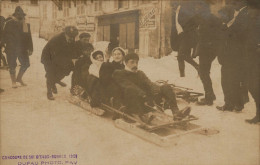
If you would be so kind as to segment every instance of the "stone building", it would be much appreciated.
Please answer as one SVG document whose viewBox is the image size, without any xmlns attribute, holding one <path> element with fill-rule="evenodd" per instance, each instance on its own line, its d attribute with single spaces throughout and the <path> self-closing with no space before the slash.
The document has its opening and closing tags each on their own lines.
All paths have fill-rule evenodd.
<svg viewBox="0 0 260 165">
<path fill-rule="evenodd" d="M 39 25 L 40 21 L 39 10 L 39 5 L 38 0 L 1 0 L 0 6 L 1 10 L 0 14 L 6 18 L 10 16 L 14 13 L 16 6 L 21 6 L 24 11 L 27 15 L 26 16 L 26 22 L 30 23 L 32 33 L 37 34 L 39 33 Z"/>
<path fill-rule="evenodd" d="M 47 39 L 59 32 L 67 25 L 74 25 L 82 32 L 89 32 L 92 36 L 92 42 L 99 41 L 115 41 L 118 37 L 119 41 L 119 45 L 129 51 L 135 51 L 142 57 L 150 56 L 155 58 L 159 58 L 172 52 L 170 45 L 171 21 L 174 4 L 173 2 L 183 2 L 183 0 L 102 0 L 80 0 L 82 1 L 71 0 L 63 1 L 59 0 L 45 1 L 39 1 L 40 5 L 40 9 L 41 25 L 40 36 Z M 224 0 L 212 0 L 216 2 L 216 6 L 221 6 L 224 4 Z M 192 0 L 186 0 L 185 3 Z"/>
</svg>

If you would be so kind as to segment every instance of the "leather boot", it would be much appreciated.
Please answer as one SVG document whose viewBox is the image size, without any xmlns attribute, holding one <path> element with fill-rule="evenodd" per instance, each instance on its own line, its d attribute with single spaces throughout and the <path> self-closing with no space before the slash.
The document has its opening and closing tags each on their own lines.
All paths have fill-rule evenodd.
<svg viewBox="0 0 260 165">
<path fill-rule="evenodd" d="M 50 100 L 54 100 L 54 98 L 52 92 L 52 86 L 50 82 L 47 82 L 47 98 Z"/>
<path fill-rule="evenodd" d="M 28 85 L 24 83 L 22 79 L 23 76 L 25 72 L 20 70 L 17 76 L 16 81 L 17 82 L 19 82 L 22 86 L 26 86 Z"/>
<path fill-rule="evenodd" d="M 16 75 L 14 74 L 10 74 L 11 79 L 12 83 L 12 88 L 17 88 L 16 79 Z"/>
</svg>

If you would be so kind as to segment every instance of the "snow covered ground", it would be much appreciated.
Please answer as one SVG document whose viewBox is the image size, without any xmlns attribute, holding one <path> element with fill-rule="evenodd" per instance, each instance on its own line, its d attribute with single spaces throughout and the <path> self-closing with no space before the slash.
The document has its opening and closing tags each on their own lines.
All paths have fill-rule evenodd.
<svg viewBox="0 0 260 165">
<path fill-rule="evenodd" d="M 31 57 L 31 66 L 25 74 L 24 80 L 29 86 L 15 89 L 11 89 L 11 81 L 7 70 L 0 70 L 1 78 L 0 83 L 5 92 L 0 95 L 1 143 L 1 152 L 2 156 L 16 155 L 30 155 L 71 154 L 77 154 L 77 164 L 82 165 L 106 165 L 110 164 L 117 165 L 227 165 L 259 165 L 259 125 L 252 125 L 244 123 L 244 119 L 251 118 L 255 115 L 255 107 L 252 99 L 246 106 L 242 113 L 222 112 L 216 110 L 215 105 L 223 105 L 223 96 L 220 83 L 220 67 L 215 59 L 212 69 L 212 76 L 214 88 L 217 98 L 214 106 L 198 106 L 192 103 L 192 114 L 200 118 L 196 123 L 206 127 L 218 129 L 220 133 L 215 135 L 209 136 L 194 134 L 189 134 L 177 139 L 176 144 L 169 147 L 159 147 L 143 140 L 133 135 L 127 133 L 115 127 L 112 122 L 90 114 L 82 109 L 71 104 L 66 99 L 69 95 L 70 79 L 70 75 L 63 80 L 68 84 L 68 87 L 64 88 L 58 86 L 58 95 L 55 95 L 56 101 L 50 101 L 46 99 L 46 89 L 43 65 L 40 62 L 41 51 L 46 42 L 45 40 L 34 38 L 34 45 L 35 49 L 34 53 Z M 179 78 L 177 61 L 174 52 L 172 55 L 158 59 L 149 58 L 141 59 L 138 67 L 142 70 L 154 81 L 159 79 L 168 80 L 178 85 L 194 88 L 195 90 L 203 92 L 201 83 L 196 72 L 190 65 L 186 64 L 186 78 Z M 18 160 L 1 160 L 1 165 L 14 165 L 18 164 Z"/>
</svg>

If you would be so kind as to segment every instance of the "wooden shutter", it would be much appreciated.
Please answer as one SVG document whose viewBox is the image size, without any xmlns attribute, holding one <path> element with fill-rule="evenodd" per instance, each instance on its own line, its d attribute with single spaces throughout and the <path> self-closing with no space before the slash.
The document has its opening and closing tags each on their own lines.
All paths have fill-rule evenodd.
<svg viewBox="0 0 260 165">
<path fill-rule="evenodd" d="M 104 26 L 104 41 L 110 41 L 110 25 L 106 25 L 108 26 Z"/>
<path fill-rule="evenodd" d="M 127 47 L 126 42 L 126 24 L 120 24 L 119 27 L 119 46 L 125 49 L 126 49 L 126 45 Z"/>
<path fill-rule="evenodd" d="M 103 41 L 103 36 L 104 26 L 98 26 L 97 33 L 97 40 L 99 41 Z"/>
<path fill-rule="evenodd" d="M 135 22 L 131 22 L 133 23 L 127 23 L 127 49 L 134 49 L 135 47 Z"/>
</svg>

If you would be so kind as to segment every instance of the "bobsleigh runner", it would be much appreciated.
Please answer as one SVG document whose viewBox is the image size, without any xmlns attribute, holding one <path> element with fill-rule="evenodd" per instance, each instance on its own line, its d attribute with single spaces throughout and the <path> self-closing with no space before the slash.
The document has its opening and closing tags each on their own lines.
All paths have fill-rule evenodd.
<svg viewBox="0 0 260 165">
<path fill-rule="evenodd" d="M 68 101 L 73 104 L 78 106 L 87 111 L 98 116 L 105 118 L 109 117 L 113 120 L 116 127 L 121 129 L 129 133 L 137 136 L 145 140 L 160 146 L 168 146 L 175 143 L 177 137 L 194 132 L 206 135 L 218 133 L 218 131 L 207 129 L 209 128 L 204 128 L 196 124 L 190 122 L 199 119 L 195 116 L 189 115 L 184 118 L 176 120 L 173 120 L 173 116 L 169 115 L 164 112 L 167 108 L 167 103 L 163 102 L 159 105 L 152 107 L 147 104 L 145 106 L 151 111 L 145 115 L 144 120 L 134 115 L 131 115 L 124 112 L 126 107 L 122 106 L 118 109 L 113 106 L 113 100 L 111 100 L 109 104 L 101 103 L 100 107 L 96 108 L 92 108 L 89 103 L 91 98 L 83 99 L 81 96 L 84 91 L 81 87 L 77 86 L 76 90 L 76 95 L 69 95 Z M 188 93 L 191 91 L 187 89 L 183 90 L 179 89 L 178 93 L 176 91 L 177 98 L 181 98 L 186 101 L 191 96 L 193 101 L 197 97 L 204 94 L 198 93 Z M 164 84 L 168 82 L 163 81 L 159 81 L 158 84 Z M 172 86 L 174 91 L 176 86 Z"/>
</svg>

